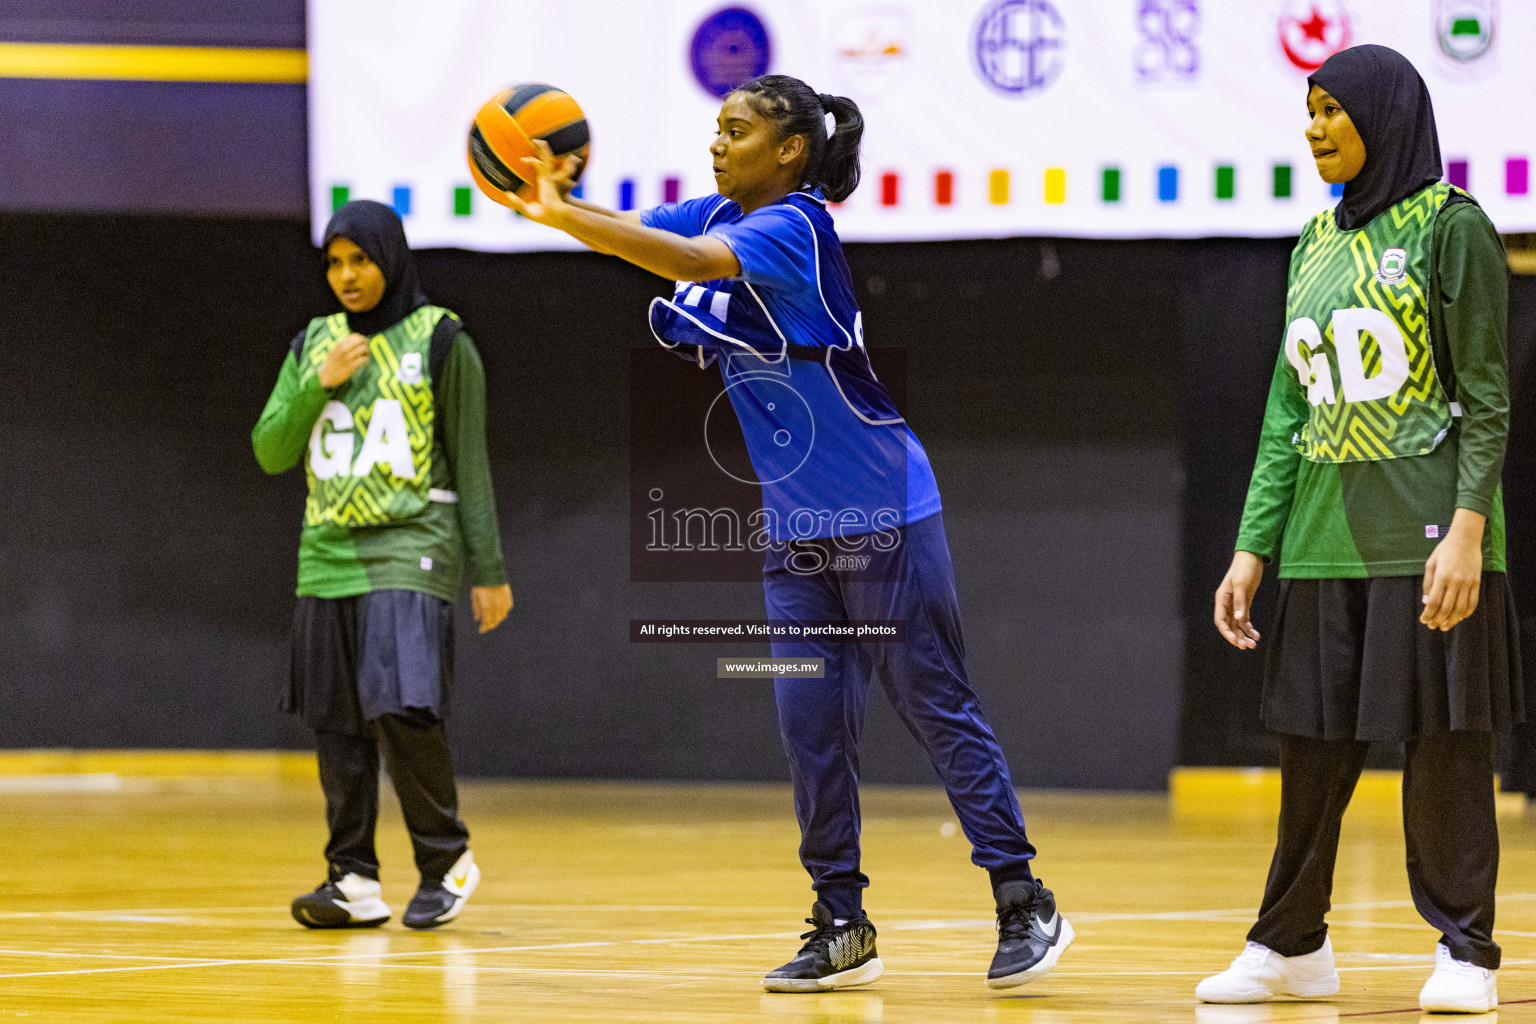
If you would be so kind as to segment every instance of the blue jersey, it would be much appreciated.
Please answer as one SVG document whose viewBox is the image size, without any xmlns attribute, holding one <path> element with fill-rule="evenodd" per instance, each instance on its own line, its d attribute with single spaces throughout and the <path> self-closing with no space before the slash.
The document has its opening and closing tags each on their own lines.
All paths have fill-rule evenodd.
<svg viewBox="0 0 1536 1024">
<path fill-rule="evenodd" d="M 651 328 L 660 343 L 702 366 L 718 361 L 762 491 L 774 541 L 858 535 L 886 530 L 929 517 L 942 509 L 928 456 L 872 370 L 863 340 L 862 322 L 842 248 L 820 192 L 801 191 L 744 216 L 735 202 L 717 195 L 652 208 L 641 215 L 644 225 L 690 237 L 706 235 L 726 243 L 741 263 L 740 277 L 700 283 L 679 282 L 672 300 L 657 298 L 651 305 Z"/>
</svg>

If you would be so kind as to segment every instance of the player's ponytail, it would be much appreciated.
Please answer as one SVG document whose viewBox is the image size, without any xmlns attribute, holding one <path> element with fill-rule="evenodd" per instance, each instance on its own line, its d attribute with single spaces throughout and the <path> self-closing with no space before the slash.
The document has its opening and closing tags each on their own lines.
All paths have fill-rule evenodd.
<svg viewBox="0 0 1536 1024">
<path fill-rule="evenodd" d="M 862 116 L 857 104 L 850 98 L 821 93 L 819 98 L 825 110 L 834 120 L 834 129 L 828 140 L 815 176 L 827 198 L 833 202 L 842 202 L 855 190 L 860 180 L 859 148 L 864 127 Z"/>
<path fill-rule="evenodd" d="M 821 188 L 829 201 L 842 202 L 854 191 L 860 179 L 859 148 L 863 130 L 862 116 L 857 105 L 850 99 L 829 94 L 817 94 L 803 81 L 789 76 L 763 75 L 745 82 L 736 91 L 744 95 L 758 113 L 777 127 L 781 140 L 797 134 L 806 140 L 807 156 L 803 172 L 803 185 Z"/>
</svg>

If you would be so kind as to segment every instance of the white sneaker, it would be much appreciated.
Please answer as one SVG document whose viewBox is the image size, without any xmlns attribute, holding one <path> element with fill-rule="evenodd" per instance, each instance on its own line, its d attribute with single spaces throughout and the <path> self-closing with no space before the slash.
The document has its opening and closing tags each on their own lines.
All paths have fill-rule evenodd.
<svg viewBox="0 0 1536 1024">
<path fill-rule="evenodd" d="M 1423 987 L 1419 997 L 1422 1010 L 1433 1013 L 1484 1013 L 1497 1008 L 1496 972 L 1454 958 L 1448 948 L 1442 943 L 1437 945 L 1435 969 Z"/>
<path fill-rule="evenodd" d="M 381 897 L 381 887 L 379 881 L 365 878 L 355 873 L 349 873 L 335 882 L 326 881 L 310 893 L 304 894 L 292 901 L 291 911 L 296 921 L 310 928 L 342 928 L 375 927 L 388 920 L 392 911 Z"/>
<path fill-rule="evenodd" d="M 1326 938 L 1323 947 L 1311 953 L 1293 957 L 1285 957 L 1251 940 L 1227 970 L 1203 980 L 1196 988 L 1196 998 L 1208 1003 L 1255 1003 L 1277 998 L 1309 999 L 1335 995 L 1340 987 L 1330 940 Z"/>
</svg>

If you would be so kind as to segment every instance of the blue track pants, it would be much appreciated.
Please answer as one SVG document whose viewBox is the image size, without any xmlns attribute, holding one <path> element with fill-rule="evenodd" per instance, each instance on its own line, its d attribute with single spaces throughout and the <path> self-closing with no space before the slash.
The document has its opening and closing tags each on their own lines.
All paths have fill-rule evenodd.
<svg viewBox="0 0 1536 1024">
<path fill-rule="evenodd" d="M 859 747 L 871 679 L 878 678 L 898 715 L 919 742 L 936 769 L 973 851 L 972 860 L 999 881 L 1029 877 L 1033 854 L 1003 754 L 966 678 L 962 631 L 950 557 L 940 514 L 902 527 L 900 541 L 891 552 L 862 547 L 875 560 L 860 573 L 827 568 L 813 574 L 793 571 L 785 561 L 794 551 L 769 549 L 764 581 L 768 618 L 773 621 L 840 620 L 901 620 L 906 622 L 906 643 L 880 642 L 774 641 L 771 652 L 776 659 L 824 658 L 825 679 L 778 678 L 775 689 L 780 728 L 791 771 L 796 812 L 802 835 L 800 856 L 819 898 L 840 918 L 857 917 L 868 878 L 860 871 Z M 843 553 L 832 539 L 800 543 L 818 546 L 829 556 Z"/>
</svg>

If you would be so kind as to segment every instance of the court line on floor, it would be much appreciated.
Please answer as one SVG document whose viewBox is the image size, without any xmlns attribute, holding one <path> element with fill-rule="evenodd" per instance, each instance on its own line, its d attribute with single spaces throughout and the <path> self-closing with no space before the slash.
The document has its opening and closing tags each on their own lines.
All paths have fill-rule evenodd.
<svg viewBox="0 0 1536 1024">
<path fill-rule="evenodd" d="M 233 907 L 203 907 L 160 909 L 12 911 L 0 911 L 0 920 L 55 917 L 113 918 L 131 921 L 134 916 L 158 915 L 162 916 L 260 913 L 286 916 L 290 910 L 287 905 Z M 783 908 L 771 906 L 615 904 L 485 903 L 476 901 L 477 910 L 552 910 L 576 912 L 659 912 L 666 911 L 691 913 L 712 912 L 728 913 L 779 912 Z"/>
<path fill-rule="evenodd" d="M 458 954 L 481 954 L 550 951 L 564 949 L 646 945 L 682 944 L 705 941 L 738 941 L 787 938 L 791 932 L 680 936 L 651 939 L 608 940 L 532 945 L 355 953 L 279 958 L 139 957 L 118 954 L 113 956 L 125 959 L 155 959 L 169 962 L 119 967 L 85 968 L 70 970 L 2 973 L 0 978 L 10 978 L 118 973 L 216 966 L 275 965 L 300 965 L 315 966 L 347 962 Z M 1234 913 L 1251 914 L 1251 909 L 1159 913 L 1147 915 L 1075 915 L 1079 921 L 1102 920 L 1219 920 Z M 914 922 L 890 925 L 887 930 L 910 931 L 989 926 L 993 923 L 990 919 Z M 1394 922 L 1333 922 L 1339 926 L 1421 928 L 1420 924 L 1401 924 Z M 87 958 L 93 955 L 73 952 L 13 951 L 14 955 L 54 956 Z M 1421 964 L 1346 967 L 1339 970 L 1374 970 L 1421 969 Z M 1377 903 L 1342 905 L 1338 909 L 1401 904 L 1405 901 L 1381 901 Z M 1175 972 L 1127 972 L 1135 974 L 1199 974 L 1203 971 Z M 1530 937 L 1536 933 L 1502 932 L 1500 934 Z M 1074 976 L 1089 977 L 1095 974 L 1079 974 Z"/>
<path fill-rule="evenodd" d="M 216 958 L 190 956 L 167 956 L 140 954 L 98 953 L 67 951 L 52 951 L 9 949 L 0 949 L 0 956 L 23 956 L 61 958 L 143 960 L 183 962 L 198 961 L 211 961 Z"/>
<path fill-rule="evenodd" d="M 407 968 L 443 971 L 468 969 L 510 973 L 555 973 L 604 975 L 655 974 L 654 968 L 637 968 L 633 971 L 511 966 L 470 964 L 405 964 L 376 962 L 392 959 L 449 955 L 481 955 L 497 953 L 550 951 L 561 949 L 622 946 L 655 942 L 659 940 L 617 940 L 511 947 L 468 947 L 456 949 L 403 951 L 284 958 L 202 959 L 185 962 L 49 971 L 0 973 L 0 979 L 110 974 L 203 967 L 234 966 L 345 966 L 350 960 L 370 968 Z M 1054 976 L 1087 978 L 1098 977 L 1199 976 L 1209 973 L 1209 968 L 1182 971 L 1056 971 Z M 1336 968 L 1341 972 L 1424 970 L 1425 964 L 1382 964 Z M 664 941 L 685 942 L 738 939 L 783 938 L 783 932 L 758 935 L 680 937 Z M 901 971 L 907 976 L 969 976 L 977 972 Z M 1526 966 L 1536 962 L 1532 960 L 1507 961 L 1506 966 Z"/>
<path fill-rule="evenodd" d="M 1396 1015 L 1412 1013 L 1423 1013 L 1420 1007 L 1413 1007 L 1395 1010 L 1355 1011 L 1337 1014 L 1340 1018 L 1349 1017 L 1358 1017 L 1380 1015 Z M 1499 1009 L 1507 1006 L 1536 1003 L 1536 999 L 1521 999 L 1519 1000 L 1500 1000 Z M 1479 1017 L 1475 1015 L 1469 1019 L 1475 1020 Z"/>
<path fill-rule="evenodd" d="M 458 953 L 482 953 L 544 951 L 588 947 L 602 947 L 618 945 L 617 941 L 594 941 L 515 947 L 466 947 L 455 949 L 423 950 L 329 955 L 306 957 L 222 959 L 216 958 L 189 959 L 185 962 L 152 964 L 121 967 L 85 968 L 70 970 L 0 973 L 0 979 L 13 978 L 120 973 L 216 966 L 283 965 L 339 965 L 349 960 L 381 960 L 386 958 L 443 955 Z"/>
<path fill-rule="evenodd" d="M 476 901 L 476 910 L 531 910 L 585 912 L 651 912 L 728 913 L 779 912 L 778 906 L 646 904 L 528 903 L 487 903 Z M 131 908 L 108 910 L 0 911 L 0 920 L 51 917 L 87 917 L 114 918 L 130 922 L 134 915 L 176 915 L 257 913 L 287 915 L 287 906 L 257 906 L 166 908 Z M 1070 915 L 1073 920 L 1088 922 L 1118 920 L 1176 920 L 1257 914 L 1257 907 L 1138 913 L 1097 912 L 1077 912 Z M 1413 908 L 1412 900 L 1384 900 L 1337 904 L 1332 907 L 1332 911 L 1379 909 Z M 1536 901 L 1536 893 L 1511 893 L 1498 895 L 1499 902 Z M 942 914 L 943 910 L 895 910 L 887 912 L 894 915 L 927 917 Z"/>
</svg>

